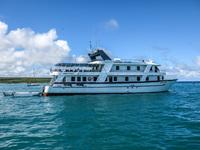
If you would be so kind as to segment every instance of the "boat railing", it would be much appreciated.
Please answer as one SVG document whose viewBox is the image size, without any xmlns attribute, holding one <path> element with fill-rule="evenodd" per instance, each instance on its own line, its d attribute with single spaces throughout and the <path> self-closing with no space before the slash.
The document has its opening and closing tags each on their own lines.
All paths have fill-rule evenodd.
<svg viewBox="0 0 200 150">
<path fill-rule="evenodd" d="M 160 73 L 166 73 L 166 70 L 160 70 Z"/>
<path fill-rule="evenodd" d="M 55 69 L 57 68 L 51 70 L 53 71 L 50 72 L 101 72 L 101 69 L 97 69 L 87 68 L 82 68 L 80 69 L 78 68 L 79 69 L 75 68 L 67 69 L 69 68 L 63 69 Z"/>
<path fill-rule="evenodd" d="M 56 64 L 51 71 L 56 72 L 101 72 L 104 65 L 102 64 L 94 64 L 78 63 L 58 63 L 60 64 Z"/>
<path fill-rule="evenodd" d="M 157 73 L 166 73 L 166 70 L 150 70 L 150 73 L 154 72 Z"/>
<path fill-rule="evenodd" d="M 114 61 L 116 63 L 127 63 L 140 62 L 148 62 L 148 60 L 134 59 L 122 59 Z"/>
</svg>

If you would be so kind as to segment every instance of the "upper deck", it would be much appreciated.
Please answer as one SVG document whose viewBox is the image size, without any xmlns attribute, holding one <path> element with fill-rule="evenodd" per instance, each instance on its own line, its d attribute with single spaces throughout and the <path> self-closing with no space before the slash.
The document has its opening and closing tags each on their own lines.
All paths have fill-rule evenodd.
<svg viewBox="0 0 200 150">
<path fill-rule="evenodd" d="M 123 59 L 115 58 L 114 61 L 102 50 L 98 50 L 91 54 L 88 54 L 91 60 L 90 62 L 86 63 L 59 63 L 54 66 L 52 70 L 51 68 L 51 73 L 60 72 L 66 73 L 67 72 L 102 72 L 102 69 L 106 71 L 104 72 L 122 72 L 126 73 L 126 69 L 123 69 L 125 66 L 125 68 L 129 66 L 131 68 L 128 72 L 134 71 L 136 70 L 135 68 L 139 66 L 140 66 L 141 69 L 139 69 L 140 72 L 144 72 L 145 68 L 150 65 L 153 66 L 161 66 L 158 64 L 153 63 L 153 61 L 149 60 L 130 59 Z M 114 69 L 118 66 L 121 66 L 122 69 L 119 70 Z M 102 59 L 101 60 L 96 58 L 96 57 L 101 56 Z M 110 65 L 109 70 L 106 66 Z M 138 70 L 137 71 L 138 73 Z"/>
<path fill-rule="evenodd" d="M 103 50 L 99 50 L 89 55 L 91 59 L 91 61 L 87 63 L 59 63 L 54 66 L 52 70 L 51 68 L 50 75 L 54 76 L 52 81 L 60 81 L 58 82 L 65 81 L 69 82 L 74 81 L 87 81 L 87 77 L 89 82 L 105 82 L 113 80 L 113 82 L 118 81 L 122 82 L 131 81 L 143 81 L 148 80 L 146 81 L 160 80 L 160 78 L 165 78 L 162 76 L 166 75 L 166 72 L 158 68 L 159 64 L 153 63 L 154 62 L 150 60 L 128 59 L 122 59 L 116 58 L 113 60 L 108 57 Z M 102 58 L 102 60 L 95 58 L 99 56 L 103 57 Z M 91 78 L 91 80 L 88 79 Z"/>
<path fill-rule="evenodd" d="M 51 71 L 66 72 L 101 72 L 104 65 L 105 64 L 97 64 L 81 63 L 58 63 L 58 65 L 57 63 Z"/>
</svg>

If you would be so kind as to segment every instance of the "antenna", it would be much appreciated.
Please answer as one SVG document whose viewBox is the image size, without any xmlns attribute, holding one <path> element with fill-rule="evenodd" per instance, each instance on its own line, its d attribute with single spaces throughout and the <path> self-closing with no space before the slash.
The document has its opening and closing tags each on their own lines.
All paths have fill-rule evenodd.
<svg viewBox="0 0 200 150">
<path fill-rule="evenodd" d="M 92 52 L 93 53 L 92 45 L 91 44 L 91 40 L 90 43 L 90 49 Z"/>
<path fill-rule="evenodd" d="M 35 69 L 33 67 L 33 71 L 34 81 L 35 84 Z"/>
<path fill-rule="evenodd" d="M 91 41 L 89 41 L 90 43 L 90 51 L 92 48 Z"/>
<path fill-rule="evenodd" d="M 92 44 L 94 47 L 94 23 L 93 26 L 93 44 Z M 92 51 L 93 53 L 93 50 Z"/>
<path fill-rule="evenodd" d="M 98 43 L 98 47 L 100 47 L 100 30 L 99 32 L 99 38 Z"/>
</svg>

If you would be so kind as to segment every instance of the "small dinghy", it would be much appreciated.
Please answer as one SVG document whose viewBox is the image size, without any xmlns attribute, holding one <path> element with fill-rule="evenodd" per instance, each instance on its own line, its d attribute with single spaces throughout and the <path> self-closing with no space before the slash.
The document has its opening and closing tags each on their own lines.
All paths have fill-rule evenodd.
<svg viewBox="0 0 200 150">
<path fill-rule="evenodd" d="M 40 96 L 43 94 L 40 92 L 13 92 L 13 95 L 14 97 L 19 96 Z"/>
<path fill-rule="evenodd" d="M 23 96 L 40 96 L 43 94 L 40 92 L 3 92 L 4 96 L 12 96 L 16 97 Z"/>
</svg>

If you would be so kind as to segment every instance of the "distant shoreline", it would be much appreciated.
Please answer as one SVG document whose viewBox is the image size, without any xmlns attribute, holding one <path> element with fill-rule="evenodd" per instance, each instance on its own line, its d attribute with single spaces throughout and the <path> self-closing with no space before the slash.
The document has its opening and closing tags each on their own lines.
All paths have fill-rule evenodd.
<svg viewBox="0 0 200 150">
<path fill-rule="evenodd" d="M 49 83 L 51 79 L 51 78 L 38 77 L 34 79 L 33 77 L 0 77 L 0 83 L 9 83 L 7 84 L 11 83 L 9 84 L 16 83 L 34 83 L 35 80 L 35 83 Z"/>
</svg>

